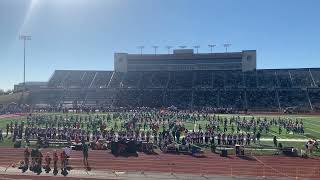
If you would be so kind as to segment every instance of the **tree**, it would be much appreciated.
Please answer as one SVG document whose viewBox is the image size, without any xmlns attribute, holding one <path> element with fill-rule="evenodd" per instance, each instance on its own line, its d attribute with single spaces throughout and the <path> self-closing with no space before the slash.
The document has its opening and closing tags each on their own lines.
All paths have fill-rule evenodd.
<svg viewBox="0 0 320 180">
<path fill-rule="evenodd" d="M 5 95 L 13 93 L 13 90 L 11 89 L 9 89 L 5 91 L 4 94 L 7 94 Z"/>
</svg>

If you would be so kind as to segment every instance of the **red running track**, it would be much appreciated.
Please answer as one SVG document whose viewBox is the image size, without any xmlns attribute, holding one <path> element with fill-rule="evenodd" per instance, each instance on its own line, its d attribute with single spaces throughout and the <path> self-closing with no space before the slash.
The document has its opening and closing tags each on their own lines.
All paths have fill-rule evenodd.
<svg viewBox="0 0 320 180">
<path fill-rule="evenodd" d="M 160 153 L 157 155 L 148 155 L 140 152 L 138 157 L 115 157 L 108 151 L 90 151 L 89 153 L 89 163 L 93 171 L 94 170 L 117 171 L 162 172 L 183 173 L 205 175 L 245 176 L 266 177 L 309 178 L 320 179 L 320 158 L 305 159 L 297 157 L 271 156 L 260 156 L 249 158 L 242 158 L 234 156 L 225 157 L 221 157 L 217 154 L 206 152 L 204 158 L 198 158 L 187 155 L 166 154 Z M 23 149 L 5 148 L 0 148 L 0 166 L 6 167 L 13 163 L 16 163 L 23 159 Z M 82 160 L 82 152 L 76 151 L 72 151 L 70 163 L 74 169 L 83 169 Z M 53 151 L 49 149 L 45 149 L 43 154 L 48 151 Z"/>
<path fill-rule="evenodd" d="M 20 175 L 1 175 L 0 178 L 2 180 L 20 180 L 43 180 L 45 178 L 47 180 L 101 180 L 99 179 L 91 178 L 87 178 L 71 177 L 53 176 L 40 176 Z M 107 180 L 109 179 L 105 179 L 103 180 Z M 112 180 L 111 178 L 110 180 Z"/>
</svg>

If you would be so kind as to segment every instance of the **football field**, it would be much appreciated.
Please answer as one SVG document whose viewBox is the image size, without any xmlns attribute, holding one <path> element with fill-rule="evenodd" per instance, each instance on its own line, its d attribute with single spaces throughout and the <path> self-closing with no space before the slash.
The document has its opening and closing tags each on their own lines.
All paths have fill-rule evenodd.
<svg viewBox="0 0 320 180">
<path fill-rule="evenodd" d="M 254 117 L 256 119 L 265 119 L 269 120 L 281 118 L 282 119 L 292 119 L 293 121 L 302 119 L 304 126 L 305 134 L 295 134 L 291 132 L 287 132 L 283 127 L 280 135 L 278 126 L 274 125 L 270 126 L 269 132 L 262 131 L 261 136 L 261 143 L 258 145 L 252 144 L 251 147 L 268 148 L 273 146 L 272 138 L 277 135 L 278 142 L 280 142 L 285 146 L 291 146 L 303 149 L 307 140 L 311 138 L 320 139 L 320 115 L 270 115 L 256 114 L 252 115 L 234 114 L 216 114 L 217 117 L 230 119 L 231 117 L 235 117 L 239 116 L 242 120 L 244 118 L 248 120 Z M 100 119 L 107 124 L 107 129 L 116 128 L 121 129 L 122 124 L 123 124 L 131 118 L 125 113 L 117 113 L 117 116 L 112 113 L 95 113 L 91 114 L 83 113 L 69 113 L 65 114 L 61 113 L 42 113 L 38 115 L 43 115 L 49 117 L 55 117 L 53 116 L 72 118 L 94 118 Z M 183 121 L 184 127 L 191 131 L 193 130 L 198 131 L 200 125 L 203 130 L 209 122 L 209 121 L 201 117 L 200 120 L 192 120 L 184 119 Z M 3 135 L 6 136 L 6 125 L 11 123 L 27 121 L 27 116 L 21 116 L 19 117 L 5 117 L 0 119 L 0 129 L 2 129 Z M 0 146 L 7 146 L 12 147 L 14 143 L 12 143 L 9 134 L 8 138 L 4 136 L 4 141 L 0 142 Z M 231 133 L 231 126 L 228 122 L 228 129 L 225 133 Z M 148 125 L 145 129 L 141 124 L 140 129 L 141 131 L 150 129 Z M 178 117 L 173 117 L 168 121 L 175 121 Z M 86 123 L 81 127 L 86 129 Z M 160 126 L 159 131 L 162 131 L 163 126 Z M 167 124 L 163 127 L 168 128 Z M 44 125 L 40 125 L 40 127 L 44 127 Z M 224 129 L 221 127 L 221 131 Z"/>
</svg>

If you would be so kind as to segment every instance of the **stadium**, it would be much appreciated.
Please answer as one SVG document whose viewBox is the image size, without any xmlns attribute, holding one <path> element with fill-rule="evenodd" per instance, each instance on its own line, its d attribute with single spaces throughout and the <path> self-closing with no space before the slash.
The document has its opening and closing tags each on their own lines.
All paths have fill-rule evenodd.
<svg viewBox="0 0 320 180">
<path fill-rule="evenodd" d="M 209 108 L 221 108 L 232 109 L 237 112 L 242 111 L 278 112 L 288 111 L 292 113 L 297 112 L 309 113 L 314 112 L 319 112 L 320 96 L 320 69 L 316 68 L 304 69 L 256 69 L 256 51 L 249 51 L 222 53 L 212 53 L 194 54 L 192 49 L 177 50 L 172 54 L 159 54 L 155 55 L 145 54 L 134 54 L 116 53 L 114 61 L 115 71 L 89 71 L 67 70 L 56 70 L 45 85 L 31 89 L 28 104 L 33 104 L 39 107 L 48 105 L 59 107 L 73 108 L 79 106 L 136 108 L 141 107 L 160 108 L 172 106 L 182 109 L 194 109 L 199 110 Z"/>
<path fill-rule="evenodd" d="M 320 109 L 320 68 L 282 69 L 256 69 L 256 50 L 244 50 L 240 52 L 210 53 L 194 53 L 194 49 L 175 49 L 172 54 L 138 54 L 114 53 L 114 71 L 56 70 L 47 82 L 15 84 L 15 90 L 22 93 L 18 103 L 10 104 L 3 108 L 9 114 L 2 117 L 2 128 L 6 128 L 4 144 L 15 147 L 15 149 L 2 149 L 2 159 L 8 159 L 0 164 L 7 167 L 3 176 L 18 178 L 16 166 L 24 173 L 28 168 L 37 174 L 41 174 L 42 170 L 38 171 L 36 157 L 31 156 L 33 164 L 26 166 L 20 162 L 30 162 L 16 155 L 25 153 L 28 149 L 23 150 L 22 147 L 36 148 L 30 152 L 42 150 L 39 153 L 44 155 L 53 148 L 70 147 L 73 151 L 70 159 L 72 170 L 61 165 L 61 175 L 71 178 L 88 178 L 85 172 L 98 179 L 129 178 L 136 176 L 143 179 L 147 173 L 150 177 L 160 176 L 160 179 L 173 178 L 227 178 L 243 177 L 248 178 L 304 178 L 319 179 L 320 173 L 316 138 L 320 137 L 318 128 L 320 124 L 316 119 Z M 83 150 L 83 144 L 87 144 L 90 149 L 90 171 L 88 164 L 82 165 L 81 154 L 77 152 Z M 43 170 L 50 174 L 53 167 L 53 177 L 58 175 L 58 165 L 50 166 L 48 153 L 43 163 Z M 212 161 L 220 162 L 212 165 Z"/>
<path fill-rule="evenodd" d="M 319 56 L 320 26 L 318 22 L 320 1 L 300 2 L 269 0 L 220 1 L 216 0 L 138 0 L 67 0 L 42 1 L 38 0 L 0 0 L 0 180 L 58 179 L 107 180 L 198 180 L 261 179 L 284 180 L 299 179 L 320 180 L 320 71 Z"/>
</svg>

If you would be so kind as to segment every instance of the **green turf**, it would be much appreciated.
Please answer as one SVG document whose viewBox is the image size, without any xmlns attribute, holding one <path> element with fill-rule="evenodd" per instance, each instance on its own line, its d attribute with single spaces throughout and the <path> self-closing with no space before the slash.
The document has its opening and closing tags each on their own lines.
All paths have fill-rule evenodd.
<svg viewBox="0 0 320 180">
<path fill-rule="evenodd" d="M 11 139 L 11 138 L 4 137 L 4 140 L 0 142 L 0 147 L 13 147 L 13 143 Z"/>
</svg>

